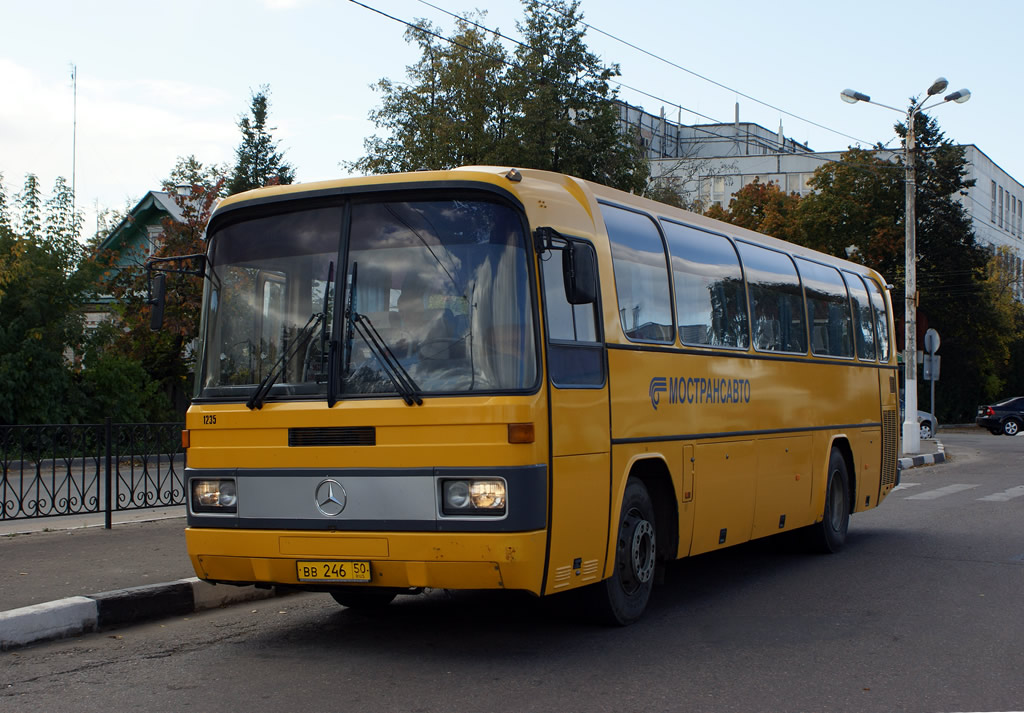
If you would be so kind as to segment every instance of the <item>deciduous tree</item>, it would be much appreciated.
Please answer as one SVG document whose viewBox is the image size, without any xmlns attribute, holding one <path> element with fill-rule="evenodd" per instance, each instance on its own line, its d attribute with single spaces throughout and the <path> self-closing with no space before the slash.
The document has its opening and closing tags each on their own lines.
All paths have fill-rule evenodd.
<svg viewBox="0 0 1024 713">
<path fill-rule="evenodd" d="M 82 268 L 82 251 L 77 240 L 82 217 L 74 211 L 70 189 L 63 178 L 57 180 L 52 197 L 45 201 L 35 175 L 29 174 L 16 202 L 21 214 L 15 217 L 8 213 L 5 199 L 0 210 L 0 258 L 3 262 L 3 281 L 0 287 L 0 424 L 18 424 L 60 422 L 76 419 L 69 396 L 72 383 L 72 369 L 65 357 L 65 350 L 82 345 L 83 321 L 79 307 L 91 291 L 93 274 Z"/>
<path fill-rule="evenodd" d="M 383 79 L 374 86 L 382 95 L 382 104 L 369 115 L 377 127 L 387 132 L 365 140 L 366 156 L 344 166 L 352 170 L 375 173 L 424 169 L 446 169 L 465 164 L 495 164 L 558 171 L 636 192 L 645 190 L 649 168 L 636 137 L 619 132 L 612 78 L 618 75 L 617 65 L 605 66 L 586 47 L 579 3 L 560 0 L 545 4 L 524 0 L 525 21 L 517 25 L 524 38 L 511 58 L 495 34 L 483 26 L 484 12 L 457 20 L 454 35 L 444 38 L 440 29 L 423 20 L 406 32 L 406 40 L 420 45 L 421 60 L 407 68 L 407 82 Z"/>
<path fill-rule="evenodd" d="M 447 169 L 461 165 L 496 163 L 507 132 L 508 112 L 508 91 L 504 74 L 509 58 L 498 38 L 482 29 L 485 11 L 456 21 L 456 31 L 448 41 L 444 40 L 440 29 L 425 20 L 405 31 L 405 41 L 419 46 L 421 58 L 406 68 L 408 82 L 395 82 L 384 77 L 374 87 L 382 96 L 382 105 L 370 112 L 370 118 L 378 128 L 387 130 L 386 136 L 375 135 L 363 141 L 367 155 L 347 166 L 352 170 L 367 173 L 384 173 L 431 169 Z"/>
</svg>

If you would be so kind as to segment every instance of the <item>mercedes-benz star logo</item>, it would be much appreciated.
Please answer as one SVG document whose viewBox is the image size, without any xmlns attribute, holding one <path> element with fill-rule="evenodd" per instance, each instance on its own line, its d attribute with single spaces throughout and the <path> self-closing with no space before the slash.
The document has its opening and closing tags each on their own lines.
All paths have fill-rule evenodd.
<svg viewBox="0 0 1024 713">
<path fill-rule="evenodd" d="M 347 494 L 344 488 L 338 481 L 331 479 L 325 479 L 318 484 L 315 493 L 315 504 L 318 510 L 325 516 L 330 517 L 334 517 L 340 514 L 345 508 L 347 501 Z"/>
</svg>

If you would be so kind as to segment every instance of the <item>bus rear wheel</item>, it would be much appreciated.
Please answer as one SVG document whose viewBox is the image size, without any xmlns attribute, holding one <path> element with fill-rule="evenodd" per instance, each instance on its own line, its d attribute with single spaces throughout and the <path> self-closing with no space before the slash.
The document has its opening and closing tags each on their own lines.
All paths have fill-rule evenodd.
<svg viewBox="0 0 1024 713">
<path fill-rule="evenodd" d="M 850 514 L 849 479 L 846 460 L 838 449 L 833 448 L 830 455 L 823 516 L 822 521 L 811 526 L 809 533 L 812 546 L 815 550 L 824 553 L 835 553 L 843 548 L 847 536 Z"/>
<path fill-rule="evenodd" d="M 381 608 L 389 604 L 397 595 L 400 591 L 390 588 L 360 587 L 358 588 L 348 588 L 331 591 L 331 595 L 338 604 L 348 608 L 363 610 L 369 610 Z"/>
<path fill-rule="evenodd" d="M 611 577 L 591 587 L 595 615 L 599 621 L 611 625 L 626 626 L 638 620 L 645 610 L 653 587 L 657 556 L 656 527 L 654 508 L 646 487 L 639 479 L 632 478 L 627 482 L 621 510 L 616 541 L 614 570 Z"/>
</svg>

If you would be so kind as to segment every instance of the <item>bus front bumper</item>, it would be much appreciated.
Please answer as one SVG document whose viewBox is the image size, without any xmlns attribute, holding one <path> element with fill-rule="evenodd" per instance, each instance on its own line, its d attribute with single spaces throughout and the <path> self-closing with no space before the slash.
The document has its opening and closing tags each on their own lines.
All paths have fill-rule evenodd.
<svg viewBox="0 0 1024 713">
<path fill-rule="evenodd" d="M 543 530 L 523 533 L 353 532 L 312 532 L 281 530 L 246 530 L 190 527 L 186 529 L 187 549 L 197 576 L 208 581 L 244 585 L 253 584 L 280 585 L 323 590 L 332 586 L 350 586 L 345 581 L 299 580 L 299 562 L 369 562 L 370 581 L 358 585 L 406 588 L 482 589 L 514 589 L 540 594 L 545 556 L 546 534 Z"/>
</svg>

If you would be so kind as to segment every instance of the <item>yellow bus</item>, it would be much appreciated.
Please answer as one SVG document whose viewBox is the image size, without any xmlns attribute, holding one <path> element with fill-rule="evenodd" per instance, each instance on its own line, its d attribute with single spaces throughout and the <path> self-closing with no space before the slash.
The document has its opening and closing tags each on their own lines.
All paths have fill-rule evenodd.
<svg viewBox="0 0 1024 713">
<path fill-rule="evenodd" d="M 188 504 L 186 546 L 198 577 L 214 583 L 272 585 L 327 592 L 343 606 L 375 607 L 426 588 L 523 590 L 542 596 L 580 588 L 603 620 L 626 625 L 641 616 L 663 563 L 799 528 L 824 552 L 843 547 L 851 514 L 877 506 L 897 483 L 898 413 L 892 310 L 883 278 L 868 268 L 573 177 L 504 167 L 466 167 L 454 170 L 357 178 L 256 190 L 223 200 L 210 219 L 196 390 L 186 421 Z"/>
</svg>

